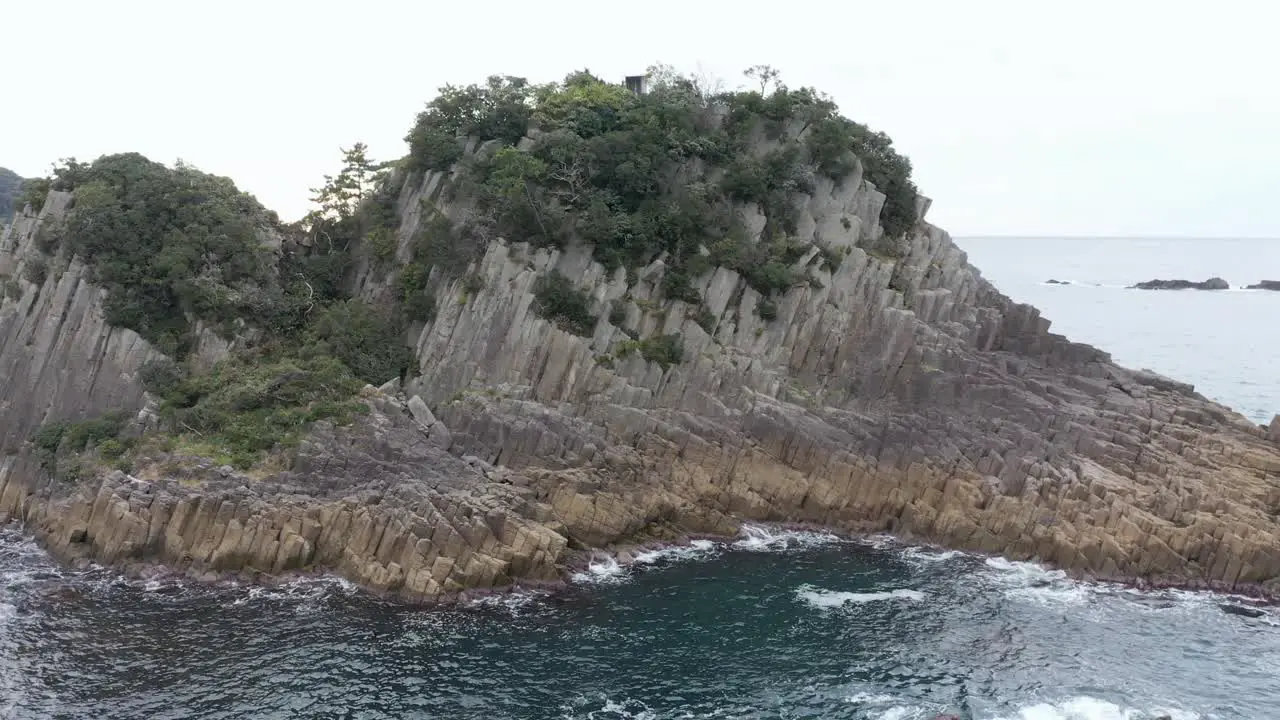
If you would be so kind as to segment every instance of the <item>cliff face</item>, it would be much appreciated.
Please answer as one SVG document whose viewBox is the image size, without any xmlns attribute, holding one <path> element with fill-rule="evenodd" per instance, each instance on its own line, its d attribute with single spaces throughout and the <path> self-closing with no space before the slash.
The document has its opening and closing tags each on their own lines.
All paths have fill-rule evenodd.
<svg viewBox="0 0 1280 720">
<path fill-rule="evenodd" d="M 161 453 L 143 458 L 131 476 L 117 471 L 71 487 L 49 481 L 22 442 L 43 420 L 145 405 L 136 370 L 156 353 L 134 334 L 102 326 L 98 296 L 74 261 L 0 307 L 4 459 L 0 467 L 0 516 L 22 517 L 58 554 L 132 564 L 160 561 L 196 572 L 332 569 L 369 586 L 418 599 L 525 579 L 555 579 L 571 550 L 700 532 L 732 534 L 741 520 L 813 523 L 853 531 L 889 531 L 954 547 L 1037 558 L 1089 575 L 1280 590 L 1280 447 L 1260 428 L 1175 381 L 1115 366 L 1105 353 L 1054 334 L 1035 308 L 1011 302 L 986 282 L 944 231 L 921 222 L 896 257 L 874 254 L 884 197 L 857 172 L 839 184 L 819 178 L 799 215 L 797 235 L 843 255 L 837 266 L 815 248 L 792 266 L 810 278 L 776 298 L 776 318 L 761 319 L 762 297 L 735 272 L 721 266 L 694 280 L 703 308 L 662 297 L 663 258 L 634 274 L 606 271 L 584 247 L 559 252 L 496 239 L 473 266 L 472 280 L 439 283 L 435 321 L 410 328 L 421 374 L 406 385 L 365 390 L 370 412 L 349 429 L 320 424 L 284 468 L 250 475 Z M 556 269 L 604 308 L 590 338 L 569 333 L 534 312 L 535 281 Z M 466 199 L 448 198 L 449 175 L 430 171 L 403 184 L 397 255 L 406 261 L 415 232 L 433 208 L 459 221 L 471 210 Z M 22 217 L 0 247 L 0 272 L 21 275 L 37 232 L 35 219 Z M 666 367 L 634 351 L 637 341 L 675 333 L 683 338 L 683 362 Z M 353 285 L 375 303 L 394 290 L 383 271 L 364 267 Z M 765 223 L 757 211 L 743 208 L 754 231 Z M 60 211 L 56 195 L 44 209 L 45 222 Z"/>
</svg>

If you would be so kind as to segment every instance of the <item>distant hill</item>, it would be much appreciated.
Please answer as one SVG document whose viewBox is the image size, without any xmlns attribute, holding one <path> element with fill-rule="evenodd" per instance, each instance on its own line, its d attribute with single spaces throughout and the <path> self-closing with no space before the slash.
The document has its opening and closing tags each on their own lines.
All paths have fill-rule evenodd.
<svg viewBox="0 0 1280 720">
<path fill-rule="evenodd" d="M 23 178 L 7 168 L 0 167 L 0 227 L 8 223 L 14 213 L 13 203 L 19 195 Z"/>
</svg>

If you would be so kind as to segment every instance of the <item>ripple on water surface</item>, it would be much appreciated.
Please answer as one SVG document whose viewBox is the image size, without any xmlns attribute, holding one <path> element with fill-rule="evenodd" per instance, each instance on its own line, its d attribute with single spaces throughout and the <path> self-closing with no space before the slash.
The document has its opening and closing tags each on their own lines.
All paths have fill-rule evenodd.
<svg viewBox="0 0 1280 720">
<path fill-rule="evenodd" d="M 751 527 L 738 540 L 645 550 L 622 558 L 600 555 L 583 569 L 567 593 L 529 591 L 478 598 L 465 607 L 428 611 L 383 603 L 338 580 L 305 580 L 273 588 L 205 588 L 174 581 L 126 582 L 105 571 L 65 572 L 13 531 L 0 536 L 0 717 L 230 718 L 234 717 L 661 718 L 840 718 L 878 720 L 928 720 L 945 711 L 973 720 L 1149 720 L 1165 713 L 1180 720 L 1268 717 L 1275 699 L 1280 633 L 1270 609 L 1253 616 L 1223 612 L 1220 606 L 1244 600 L 1189 592 L 1141 593 L 1118 586 L 1083 584 L 1035 565 L 903 545 L 885 537 L 851 541 L 827 534 Z"/>
</svg>

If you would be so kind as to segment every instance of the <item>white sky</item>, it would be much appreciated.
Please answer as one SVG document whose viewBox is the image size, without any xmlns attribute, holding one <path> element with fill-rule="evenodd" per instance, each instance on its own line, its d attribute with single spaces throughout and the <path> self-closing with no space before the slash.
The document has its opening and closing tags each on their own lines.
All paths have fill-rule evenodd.
<svg viewBox="0 0 1280 720">
<path fill-rule="evenodd" d="M 914 163 L 918 185 L 935 201 L 929 219 L 957 234 L 1117 234 L 1280 236 L 1280 8 L 1262 0 L 1202 2 L 1126 0 L 1058 2 L 975 0 L 825 2 L 652 0 L 626 5 L 574 0 L 451 2 L 220 0 L 216 2 L 64 0 L 4 3 L 0 23 L 7 89 L 0 104 L 0 164 L 27 176 L 41 174 L 59 157 L 135 151 L 169 164 L 179 157 L 209 172 L 227 175 L 289 220 L 306 211 L 308 190 L 338 163 L 338 148 L 363 139 L 378 159 L 399 157 L 413 117 L 441 84 L 479 82 L 490 74 L 513 74 L 547 82 L 583 67 L 615 81 L 657 62 L 712 73 L 737 86 L 743 68 L 760 62 L 776 66 L 790 86 L 812 85 L 833 95 L 847 116 L 887 132 Z"/>
</svg>

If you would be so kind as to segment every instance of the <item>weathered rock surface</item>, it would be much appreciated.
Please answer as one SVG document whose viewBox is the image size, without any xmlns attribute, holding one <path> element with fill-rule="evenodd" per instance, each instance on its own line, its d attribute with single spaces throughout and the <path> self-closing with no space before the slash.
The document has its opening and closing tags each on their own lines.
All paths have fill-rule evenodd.
<svg viewBox="0 0 1280 720">
<path fill-rule="evenodd" d="M 53 486 L 20 443 L 43 418 L 83 416 L 101 408 L 144 406 L 133 373 L 151 350 L 135 339 L 132 353 L 75 353 L 109 344 L 115 330 L 42 320 L 50 339 L 37 349 L 7 340 L 0 352 L 44 369 L 0 378 L 19 418 L 6 409 L 2 440 L 13 453 L 0 462 L 0 515 L 22 518 L 57 554 L 119 563 L 162 562 L 195 572 L 330 569 L 372 587 L 419 599 L 516 580 L 556 578 L 571 550 L 691 533 L 733 533 L 742 520 L 812 523 L 849 531 L 882 531 L 1020 559 L 1037 558 L 1089 576 L 1280 591 L 1280 447 L 1275 422 L 1269 431 L 1195 393 L 1191 385 L 1115 365 L 1105 353 L 1054 334 L 1035 308 L 1010 301 L 984 280 L 946 233 L 923 222 L 894 259 L 865 250 L 882 238 L 875 220 L 885 199 L 858 174 L 838 186 L 822 179 L 801 213 L 797 235 L 845 254 L 836 267 L 813 251 L 795 264 L 813 279 L 776 298 L 777 319 L 765 322 L 755 309 L 762 298 L 733 271 L 717 268 L 695 282 L 714 321 L 707 332 L 686 303 L 661 298 L 662 260 L 629 278 L 595 264 L 587 248 L 554 251 L 494 240 L 474 268 L 484 289 L 464 294 L 459 283 L 441 283 L 436 321 L 411 331 L 421 359 L 419 378 L 367 392 L 372 412 L 352 428 L 319 427 L 284 471 L 252 479 L 158 457 L 129 477 L 116 472 L 75 487 Z M 571 335 L 533 313 L 533 283 L 552 268 L 575 280 L 603 309 L 615 300 L 626 314 L 619 328 L 604 310 L 591 338 Z M 448 175 L 431 173 L 403 188 L 399 254 L 404 258 L 424 208 L 433 204 L 458 220 L 469 208 L 442 198 Z M 668 369 L 618 349 L 624 339 L 679 332 L 685 361 Z M 391 291 L 386 278 L 369 270 L 355 284 L 369 300 Z M 0 310 L 0 329 L 27 322 L 9 301 Z"/>
<path fill-rule="evenodd" d="M 1166 280 L 1155 279 L 1135 284 L 1130 289 L 1159 290 L 1182 290 L 1186 289 L 1207 290 L 1225 290 L 1230 289 L 1230 285 L 1222 278 L 1214 277 L 1204 281 L 1196 282 L 1182 279 Z"/>
<path fill-rule="evenodd" d="M 1262 280 L 1260 282 L 1246 286 L 1246 289 L 1252 289 L 1276 291 L 1280 291 L 1280 281 L 1274 280 Z"/>
</svg>

